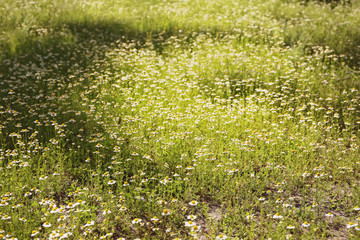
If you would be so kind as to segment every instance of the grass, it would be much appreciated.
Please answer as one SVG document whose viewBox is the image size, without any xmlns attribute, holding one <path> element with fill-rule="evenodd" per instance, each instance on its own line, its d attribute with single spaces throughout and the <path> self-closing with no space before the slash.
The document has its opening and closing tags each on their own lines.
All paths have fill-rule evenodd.
<svg viewBox="0 0 360 240">
<path fill-rule="evenodd" d="M 101 1 L 61 1 L 43 0 L 34 2 L 24 1 L 1 1 L 0 6 L 0 85 L 0 182 L 1 186 L 0 233 L 2 238 L 35 239 L 137 239 L 268 239 L 359 239 L 359 125 L 360 121 L 359 66 L 359 2 L 280 1 Z"/>
</svg>

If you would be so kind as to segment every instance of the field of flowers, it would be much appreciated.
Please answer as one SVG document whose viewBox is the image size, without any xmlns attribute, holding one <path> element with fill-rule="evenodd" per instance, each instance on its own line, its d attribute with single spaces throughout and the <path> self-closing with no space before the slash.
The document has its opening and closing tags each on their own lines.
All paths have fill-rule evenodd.
<svg viewBox="0 0 360 240">
<path fill-rule="evenodd" d="M 360 234 L 360 22 L 360 5 L 359 1 L 231 0 L 86 0 L 2 0 L 0 7 L 0 239 L 251 239 L 360 239 Z"/>
</svg>

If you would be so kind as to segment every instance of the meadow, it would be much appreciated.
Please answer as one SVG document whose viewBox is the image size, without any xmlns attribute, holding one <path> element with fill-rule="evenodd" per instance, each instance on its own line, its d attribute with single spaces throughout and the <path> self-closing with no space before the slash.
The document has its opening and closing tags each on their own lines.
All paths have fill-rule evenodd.
<svg viewBox="0 0 360 240">
<path fill-rule="evenodd" d="M 238 239 L 360 239 L 360 135 L 360 1 L 312 0 L 121 0 L 1 0 L 0 8 L 0 239 Z"/>
</svg>

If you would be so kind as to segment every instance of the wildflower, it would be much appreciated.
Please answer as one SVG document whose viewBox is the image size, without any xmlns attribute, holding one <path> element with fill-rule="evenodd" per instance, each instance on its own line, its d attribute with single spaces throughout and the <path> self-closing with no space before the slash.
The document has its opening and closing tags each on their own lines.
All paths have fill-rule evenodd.
<svg viewBox="0 0 360 240">
<path fill-rule="evenodd" d="M 172 178 L 166 177 L 164 178 L 166 179 L 160 180 L 160 184 L 161 183 L 165 185 L 172 180 L 170 179 Z"/>
<path fill-rule="evenodd" d="M 157 223 L 159 220 L 159 218 L 155 216 L 152 218 L 151 217 L 151 221 L 154 221 L 152 222 Z"/>
<path fill-rule="evenodd" d="M 116 183 L 116 181 L 114 180 L 110 180 L 108 183 L 108 185 L 112 185 Z"/>
<path fill-rule="evenodd" d="M 112 212 L 108 209 L 105 209 L 103 212 L 104 215 L 109 214 Z"/>
<path fill-rule="evenodd" d="M 358 226 L 358 224 L 354 222 L 350 222 L 347 224 L 347 228 L 352 228 Z"/>
<path fill-rule="evenodd" d="M 276 219 L 281 219 L 284 217 L 282 216 L 278 213 L 277 212 L 274 216 L 273 214 L 273 218 Z"/>
<path fill-rule="evenodd" d="M 261 197 L 257 200 L 261 201 L 265 201 L 266 199 L 263 197 Z"/>
<path fill-rule="evenodd" d="M 61 216 L 56 220 L 58 221 L 62 221 L 67 219 L 67 217 L 63 215 Z"/>
<path fill-rule="evenodd" d="M 27 192 L 23 195 L 26 197 L 31 196 L 33 194 L 31 192 Z"/>
<path fill-rule="evenodd" d="M 253 214 L 248 214 L 246 217 L 247 220 L 252 220 L 254 216 Z"/>
<path fill-rule="evenodd" d="M 190 227 L 197 225 L 196 224 L 196 223 L 192 221 L 187 221 L 186 223 L 185 221 L 185 226 Z"/>
<path fill-rule="evenodd" d="M 163 200 L 159 200 L 157 203 L 160 205 L 164 205 L 168 203 L 167 202 Z"/>
<path fill-rule="evenodd" d="M 92 232 L 91 228 L 90 230 L 86 230 L 82 233 L 86 236 L 90 234 L 91 232 L 92 234 Z"/>
<path fill-rule="evenodd" d="M 220 235 L 217 236 L 216 239 L 219 240 L 227 239 L 228 237 L 225 235 L 220 234 Z"/>
<path fill-rule="evenodd" d="M 128 209 L 124 206 L 121 206 L 119 210 L 122 211 L 126 211 Z"/>
<path fill-rule="evenodd" d="M 191 227 L 191 231 L 195 232 L 199 231 L 201 227 L 196 225 L 195 225 Z"/>
<path fill-rule="evenodd" d="M 188 203 L 190 204 L 188 205 L 195 206 L 199 203 L 198 202 L 194 200 Z"/>
<path fill-rule="evenodd" d="M 333 214 L 329 212 L 330 213 L 325 214 L 326 217 L 333 217 L 334 215 Z"/>
<path fill-rule="evenodd" d="M 77 204 L 71 203 L 72 202 L 68 203 L 68 206 L 67 204 L 66 208 L 71 209 L 77 206 Z"/>
<path fill-rule="evenodd" d="M 353 209 L 356 211 L 360 211 L 360 207 L 359 206 L 355 206 Z"/>
<path fill-rule="evenodd" d="M 47 176 L 41 175 L 39 179 L 40 180 L 44 180 L 48 177 Z"/>
<path fill-rule="evenodd" d="M 189 215 L 188 214 L 187 219 L 192 220 L 194 220 L 198 217 L 194 215 Z"/>
<path fill-rule="evenodd" d="M 143 219 L 135 218 L 132 222 L 132 224 L 136 224 L 141 222 L 142 220 Z"/>
<path fill-rule="evenodd" d="M 52 226 L 50 222 L 45 222 L 42 226 L 46 228 L 47 228 Z"/>
<path fill-rule="evenodd" d="M 37 235 L 38 233 L 39 235 L 39 231 L 33 230 L 31 234 L 31 237 L 33 237 Z"/>
<path fill-rule="evenodd" d="M 302 227 L 306 228 L 310 226 L 311 225 L 307 222 L 304 222 L 302 225 Z"/>
<path fill-rule="evenodd" d="M 0 219 L 5 220 L 11 219 L 11 216 L 7 215 L 5 215 Z"/>
<path fill-rule="evenodd" d="M 19 218 L 20 221 L 25 222 L 28 220 L 24 218 Z"/>
<path fill-rule="evenodd" d="M 93 225 L 96 223 L 93 221 L 88 221 L 87 224 L 84 225 L 84 227 L 88 227 Z"/>
<path fill-rule="evenodd" d="M 296 227 L 292 225 L 288 225 L 287 228 L 288 229 L 294 229 Z"/>
</svg>

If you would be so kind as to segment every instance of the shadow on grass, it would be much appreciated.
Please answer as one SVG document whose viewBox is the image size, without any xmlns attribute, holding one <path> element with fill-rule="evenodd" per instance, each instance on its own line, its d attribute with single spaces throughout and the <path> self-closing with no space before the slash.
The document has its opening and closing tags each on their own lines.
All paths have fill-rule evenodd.
<svg viewBox="0 0 360 240">
<path fill-rule="evenodd" d="M 119 22 L 74 22 L 65 22 L 46 33 L 26 35 L 14 48 L 10 46 L 1 46 L 8 51 L 3 51 L 0 60 L 0 92 L 4 97 L 0 99 L 0 106 L 9 106 L 6 114 L 0 115 L 0 121 L 6 123 L 0 136 L 0 147 L 4 149 L 19 149 L 16 141 L 10 134 L 27 128 L 31 129 L 30 133 L 37 131 L 37 136 L 31 140 L 38 139 L 38 144 L 52 147 L 51 139 L 59 139 L 60 129 L 67 131 L 66 139 L 59 143 L 62 157 L 66 158 L 66 165 L 72 180 L 87 182 L 92 172 L 97 169 L 97 162 L 93 161 L 85 166 L 84 162 L 86 158 L 95 159 L 100 157 L 94 153 L 98 150 L 94 145 L 80 139 L 76 136 L 81 133 L 83 139 L 93 139 L 97 133 L 107 134 L 104 128 L 96 120 L 85 113 L 88 109 L 80 104 L 80 93 L 84 91 L 95 77 L 89 77 L 76 86 L 77 96 L 68 96 L 69 90 L 79 80 L 74 80 L 84 76 L 84 72 L 103 72 L 103 68 L 101 60 L 106 58 L 106 52 L 119 47 L 115 42 L 133 42 L 135 47 L 140 48 L 148 41 L 152 42 L 155 51 L 159 54 L 163 53 L 164 43 L 169 37 L 187 34 L 191 35 L 191 31 L 180 33 L 178 27 L 170 25 L 165 31 L 160 29 L 149 32 L 139 31 Z M 103 161 L 102 168 L 106 169 L 114 155 L 112 143 L 108 143 L 102 151 Z M 130 157 L 129 141 L 124 141 L 119 158 L 126 159 Z M 42 162 L 39 152 L 36 166 L 43 164 L 44 168 L 51 167 Z M 134 175 L 136 170 L 127 169 L 125 177 Z M 7 95 L 11 88 L 15 91 L 15 95 Z M 5 168 L 10 160 L 5 160 L 1 163 Z M 15 110 L 17 116 L 12 116 Z M 15 125 L 21 123 L 21 128 Z M 67 127 L 61 127 L 64 123 Z M 121 66 L 117 71 L 122 70 Z"/>
<path fill-rule="evenodd" d="M 53 31 L 41 35 L 28 35 L 18 43 L 15 50 L 5 46 L 8 51 L 2 52 L 0 68 L 0 92 L 2 96 L 0 100 L 0 105 L 7 109 L 0 116 L 0 121 L 4 124 L 0 144 L 2 149 L 19 149 L 16 137 L 9 136 L 12 132 L 19 133 L 21 129 L 31 129 L 30 133 L 38 131 L 36 138 L 40 144 L 51 145 L 48 141 L 60 135 L 61 124 L 66 124 L 69 132 L 61 148 L 66 149 L 70 168 L 74 170 L 72 176 L 81 178 L 82 166 L 86 157 L 95 158 L 93 154 L 96 150 L 91 144 L 81 141 L 76 135 L 81 131 L 84 139 L 90 139 L 93 134 L 105 132 L 104 128 L 86 114 L 76 114 L 77 111 L 87 111 L 80 104 L 78 99 L 67 96 L 70 87 L 74 83 L 74 79 L 82 77 L 87 70 L 101 70 L 101 66 L 97 65 L 99 60 L 105 58 L 105 53 L 115 47 L 115 41 L 134 41 L 139 48 L 149 37 L 149 33 L 138 32 L 120 23 L 64 23 Z M 104 159 L 109 160 L 114 155 L 110 145 L 108 150 L 104 151 Z M 76 88 L 78 93 L 82 92 L 91 79 L 89 78 Z M 160 41 L 154 41 L 155 46 L 160 51 Z M 6 166 L 9 161 L 3 161 L 2 165 Z M 70 123 L 69 119 L 74 119 Z"/>
</svg>

